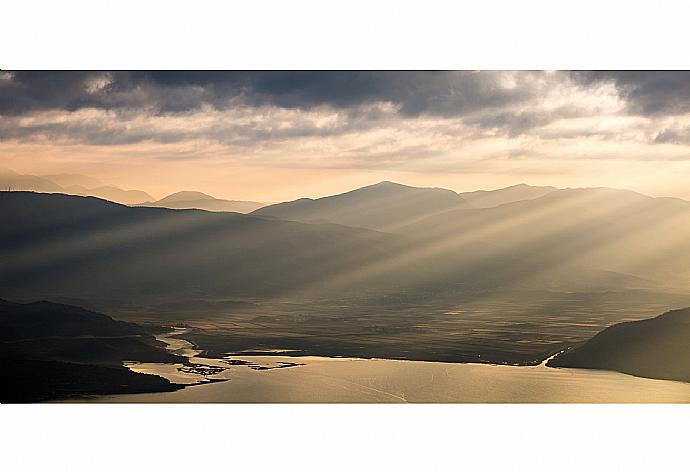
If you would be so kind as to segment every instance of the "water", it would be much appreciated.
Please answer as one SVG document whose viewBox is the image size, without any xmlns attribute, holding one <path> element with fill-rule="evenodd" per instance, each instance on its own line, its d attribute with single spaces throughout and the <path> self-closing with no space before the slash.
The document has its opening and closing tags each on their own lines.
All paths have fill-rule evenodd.
<svg viewBox="0 0 690 472">
<path fill-rule="evenodd" d="M 134 363 L 127 364 L 133 371 L 157 374 L 179 383 L 193 384 L 214 379 L 228 379 L 223 382 L 196 384 L 174 392 L 109 396 L 88 400 L 102 402 L 241 402 L 375 402 L 387 402 L 546 403 L 690 403 L 690 383 L 645 379 L 614 372 L 578 369 L 553 369 L 544 365 L 524 367 L 480 364 L 460 364 L 390 360 L 283 356 L 228 356 L 232 360 L 248 362 L 252 365 L 229 365 L 222 360 L 199 357 L 199 352 L 189 343 L 177 337 L 184 330 L 178 330 L 175 334 L 161 337 L 171 350 L 185 354 L 199 368 L 226 368 L 220 373 L 179 372 L 181 365 Z"/>
</svg>

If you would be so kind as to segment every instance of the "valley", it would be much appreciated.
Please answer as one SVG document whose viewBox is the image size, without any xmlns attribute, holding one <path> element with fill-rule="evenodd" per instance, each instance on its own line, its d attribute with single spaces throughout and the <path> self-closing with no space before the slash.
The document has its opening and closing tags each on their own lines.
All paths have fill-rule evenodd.
<svg viewBox="0 0 690 472">
<path fill-rule="evenodd" d="M 299 358 L 346 358 L 520 366 L 537 366 L 556 353 L 582 345 L 604 329 L 618 323 L 647 319 L 669 310 L 690 306 L 690 294 L 684 288 L 689 276 L 690 203 L 677 199 L 654 198 L 622 190 L 516 186 L 485 192 L 463 193 L 384 182 L 330 197 L 271 205 L 248 213 L 128 206 L 90 197 L 24 192 L 0 192 L 0 220 L 13 223 L 0 228 L 0 297 L 34 306 L 37 300 L 85 308 L 139 326 L 186 328 L 185 336 L 206 359 L 224 359 L 228 353 L 275 356 L 289 351 L 282 367 L 300 363 Z M 173 358 L 160 346 L 139 336 L 90 336 L 67 337 L 26 336 L 4 341 L 5 357 L 22 360 L 76 363 L 120 368 L 133 362 L 175 365 L 202 376 L 209 373 Z M 651 251 L 646 242 L 656 233 L 656 244 Z"/>
</svg>

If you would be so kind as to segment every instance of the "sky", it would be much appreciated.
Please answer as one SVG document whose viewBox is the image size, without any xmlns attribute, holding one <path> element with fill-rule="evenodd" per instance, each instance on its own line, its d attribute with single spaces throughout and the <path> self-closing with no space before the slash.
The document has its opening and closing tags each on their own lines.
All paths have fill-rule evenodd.
<svg viewBox="0 0 690 472">
<path fill-rule="evenodd" d="M 605 186 L 637 190 L 654 196 L 690 197 L 690 72 L 617 71 L 387 71 L 125 72 L 0 72 L 0 166 L 23 174 L 44 175 L 63 173 L 84 174 L 126 189 L 141 189 L 158 198 L 180 190 L 197 190 L 222 198 L 270 202 L 333 194 L 385 180 L 420 186 L 436 186 L 461 191 L 498 188 L 520 183 L 566 187 Z"/>
</svg>

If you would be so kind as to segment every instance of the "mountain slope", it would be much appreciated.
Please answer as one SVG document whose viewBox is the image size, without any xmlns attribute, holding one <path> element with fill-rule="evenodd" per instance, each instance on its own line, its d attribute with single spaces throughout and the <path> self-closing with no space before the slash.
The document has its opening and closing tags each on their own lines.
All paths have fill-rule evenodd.
<svg viewBox="0 0 690 472">
<path fill-rule="evenodd" d="M 50 296 L 141 300 L 145 298 L 166 301 L 171 297 L 195 298 L 211 294 L 264 295 L 299 289 L 388 257 L 401 243 L 394 235 L 333 225 L 309 225 L 238 214 L 123 206 L 95 198 L 24 192 L 1 192 L 0 198 L 0 296 L 15 298 L 21 297 Z"/>
<path fill-rule="evenodd" d="M 192 191 L 181 191 L 170 195 L 158 201 L 141 204 L 138 206 L 170 208 L 173 209 L 200 209 L 208 211 L 223 211 L 243 213 L 249 213 L 266 205 L 260 202 L 218 199 L 209 195 L 200 192 Z"/>
<path fill-rule="evenodd" d="M 144 362 L 179 362 L 179 358 L 158 347 L 152 334 L 164 331 L 161 327 L 143 325 L 115 320 L 106 315 L 83 309 L 79 307 L 43 301 L 23 304 L 0 300 L 0 355 L 5 358 L 43 360 L 119 366 L 125 360 L 138 360 Z"/>
<path fill-rule="evenodd" d="M 8 169 L 0 169 L 0 190 L 29 191 L 52 193 L 64 193 L 85 196 L 93 196 L 125 204 L 135 204 L 145 202 L 154 198 L 145 192 L 137 190 L 124 190 L 115 186 L 104 185 L 97 180 L 89 177 L 72 174 L 58 174 L 50 176 L 38 176 L 19 174 Z"/>
<path fill-rule="evenodd" d="M 493 258 L 491 245 L 474 241 L 441 252 L 427 246 L 424 241 L 365 229 L 329 224 L 308 224 L 234 213 L 123 206 L 95 198 L 23 192 L 0 192 L 0 224 L 0 236 L 0 296 L 7 298 L 51 298 L 122 301 L 153 304 L 192 299 L 297 296 L 303 295 L 324 297 L 355 294 L 375 297 L 401 293 L 413 300 L 425 294 L 445 292 L 463 294 L 479 289 L 496 289 L 521 276 L 526 264 L 510 255 Z"/>
<path fill-rule="evenodd" d="M 63 190 L 61 186 L 45 178 L 29 175 L 19 174 L 8 169 L 0 169 L 0 190 L 32 190 L 42 192 L 59 192 Z"/>
<path fill-rule="evenodd" d="M 148 193 L 138 190 L 124 190 L 118 187 L 112 186 L 101 186 L 93 188 L 88 188 L 78 185 L 74 185 L 64 188 L 64 193 L 83 196 L 92 196 L 108 200 L 119 203 L 128 204 L 136 204 L 153 199 Z"/>
<path fill-rule="evenodd" d="M 651 319 L 616 324 L 605 329 L 583 345 L 563 353 L 548 362 L 547 366 L 613 370 L 643 377 L 690 382 L 690 308 L 673 310 Z"/>
<path fill-rule="evenodd" d="M 467 203 L 456 192 L 438 188 L 423 188 L 411 187 L 391 182 L 382 182 L 377 184 L 361 188 L 341 194 L 317 199 L 303 198 L 295 201 L 266 206 L 253 212 L 254 215 L 270 216 L 287 220 L 306 222 L 328 222 L 383 231 L 390 231 L 402 225 L 408 224 L 428 215 L 454 208 L 467 208 Z"/>
<path fill-rule="evenodd" d="M 653 198 L 631 192 L 606 189 L 567 189 L 552 192 L 540 198 L 483 209 L 453 209 L 390 229 L 394 234 L 329 224 L 308 224 L 234 213 L 122 206 L 94 198 L 14 192 L 0 193 L 0 296 L 18 298 L 58 296 L 86 299 L 145 300 L 155 303 L 184 299 L 268 296 L 307 291 L 348 290 L 398 292 L 408 290 L 432 292 L 443 290 L 461 294 L 479 290 L 493 291 L 534 289 L 595 291 L 625 289 L 681 290 L 690 281 L 690 203 L 675 199 Z M 367 214 L 373 218 L 382 206 Z"/>
<path fill-rule="evenodd" d="M 24 304 L 14 303 L 0 299 L 0 341 L 45 337 L 108 336 L 128 336 L 142 334 L 149 334 L 150 330 L 138 325 L 115 320 L 105 315 L 73 306 L 53 303 L 43 301 Z"/>
<path fill-rule="evenodd" d="M 79 395 L 150 392 L 175 390 L 182 387 L 157 376 L 135 373 L 122 366 L 123 361 L 160 362 L 178 363 L 185 360 L 170 353 L 153 338 L 152 333 L 162 331 L 162 327 L 146 326 L 114 320 L 106 315 L 93 312 L 74 306 L 43 302 L 21 304 L 0 300 L 0 375 L 4 376 L 0 390 L 0 402 L 32 402 L 56 399 Z"/>
<path fill-rule="evenodd" d="M 678 199 L 650 197 L 629 191 L 603 188 L 558 189 L 535 199 L 506 204 L 491 208 L 451 210 L 431 216 L 396 230 L 399 234 L 423 240 L 425 245 L 441 251 L 459 250 L 469 241 L 485 241 L 495 247 L 494 256 L 511 255 L 527 260 L 532 267 L 529 277 L 534 282 L 550 283 L 566 277 L 577 276 L 580 267 L 620 273 L 682 289 L 690 280 L 690 202 Z M 529 279 L 515 280 L 523 284 Z"/>
<path fill-rule="evenodd" d="M 156 203 L 162 203 L 169 204 L 177 202 L 193 201 L 210 200 L 215 200 L 215 198 L 209 195 L 205 194 L 201 192 L 193 191 L 180 191 L 169 195 L 157 201 Z"/>
<path fill-rule="evenodd" d="M 330 224 L 308 224 L 237 213 L 122 206 L 94 198 L 14 192 L 0 192 L 0 296 L 8 298 L 57 297 L 162 302 L 190 299 L 276 296 L 307 291 L 324 294 L 328 292 L 408 293 L 448 293 L 457 297 L 478 291 L 544 290 L 593 292 L 636 289 L 680 291 L 690 282 L 690 203 L 682 200 L 650 197 L 632 192 L 608 189 L 570 189 L 554 191 L 539 198 L 483 209 L 450 209 L 405 225 L 399 217 L 380 216 L 390 233 Z M 381 215 L 382 205 L 374 204 L 375 209 L 364 214 L 364 219 Z M 456 202 L 457 194 L 441 192 L 443 197 Z M 375 188 L 373 201 L 380 202 L 381 188 Z M 369 200 L 355 191 L 356 201 Z M 401 190 L 388 186 L 394 196 Z M 338 208 L 354 207 L 339 203 Z"/>
<path fill-rule="evenodd" d="M 471 207 L 476 208 L 490 208 L 509 203 L 525 200 L 529 200 L 541 197 L 553 191 L 558 190 L 556 187 L 546 186 L 531 186 L 524 184 L 517 184 L 517 185 L 495 190 L 482 190 L 460 193 L 460 196 L 468 202 Z"/>
</svg>

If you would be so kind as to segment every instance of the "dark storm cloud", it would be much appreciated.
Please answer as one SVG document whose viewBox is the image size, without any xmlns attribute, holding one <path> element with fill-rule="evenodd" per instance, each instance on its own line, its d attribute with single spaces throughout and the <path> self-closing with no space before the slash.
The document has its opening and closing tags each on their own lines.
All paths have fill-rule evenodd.
<svg viewBox="0 0 690 472">
<path fill-rule="evenodd" d="M 686 71 L 584 71 L 571 73 L 575 79 L 586 85 L 608 82 L 613 83 L 621 97 L 627 101 L 628 109 L 631 113 L 647 116 L 676 115 L 690 112 L 690 72 Z"/>
<path fill-rule="evenodd" d="M 453 119 L 476 130 L 478 136 L 485 134 L 513 137 L 526 135 L 560 120 L 599 115 L 590 102 L 579 104 L 570 94 L 597 90 L 601 84 L 612 84 L 625 104 L 627 113 L 652 117 L 690 113 L 690 72 L 548 72 L 454 71 L 275 71 L 233 72 L 229 71 L 185 72 L 169 71 L 95 72 L 0 72 L 0 140 L 60 140 L 93 144 L 130 144 L 143 141 L 169 143 L 201 138 L 223 143 L 254 143 L 273 140 L 277 141 L 303 137 L 328 137 L 378 128 L 399 126 L 395 119 L 423 117 Z M 206 114 L 210 124 L 203 120 L 199 126 L 167 128 L 146 122 L 145 117 L 182 117 L 209 110 L 231 111 L 225 119 Z M 67 120 L 20 120 L 40 112 L 62 111 L 73 112 L 85 109 L 112 111 L 106 117 L 90 114 Z M 275 110 L 315 111 L 319 114 L 338 112 L 336 124 L 323 126 L 298 115 L 280 119 L 275 117 Z M 684 132 L 669 130 L 658 133 L 653 142 L 685 142 Z M 255 114 L 256 118 L 235 119 L 246 109 Z M 578 136 L 591 136 L 601 131 L 577 130 Z M 565 101 L 557 107 L 549 106 L 552 99 Z"/>
<path fill-rule="evenodd" d="M 0 81 L 0 114 L 18 114 L 39 109 L 74 109 L 84 105 L 85 89 L 86 80 L 94 74 L 86 72 L 52 73 L 32 72 L 15 72 L 6 75 L 4 79 Z"/>
<path fill-rule="evenodd" d="M 219 71 L 197 72 L 160 71 L 154 72 L 30 72 L 13 72 L 10 80 L 0 80 L 0 114 L 21 114 L 36 110 L 62 109 L 71 111 L 86 107 L 107 109 L 130 108 L 144 108 L 156 113 L 172 113 L 194 110 L 205 104 L 221 110 L 239 104 L 251 106 L 270 105 L 288 108 L 306 109 L 321 106 L 348 109 L 374 102 L 392 102 L 403 115 L 465 116 L 480 110 L 498 110 L 517 104 L 525 104 L 540 98 L 545 74 L 537 72 L 521 72 L 513 75 L 514 85 L 508 88 L 502 82 L 502 73 L 491 71 L 416 71 L 409 72 L 381 71 L 267 71 L 245 72 Z M 583 71 L 570 73 L 570 78 L 585 87 L 609 82 L 614 84 L 632 112 L 645 115 L 678 114 L 690 111 L 690 71 Z M 563 73 L 557 80 L 568 80 Z"/>
<path fill-rule="evenodd" d="M 551 116 L 529 108 L 530 103 L 541 98 L 548 87 L 568 78 L 564 75 L 535 72 L 506 73 L 493 71 L 480 72 L 464 71 L 329 71 L 183 72 L 169 71 L 147 72 L 96 72 L 14 72 L 0 77 L 0 115 L 5 115 L 5 123 L 0 128 L 0 140 L 15 139 L 27 141 L 38 138 L 95 144 L 129 144 L 142 141 L 173 142 L 199 137 L 218 141 L 253 142 L 315 136 L 324 137 L 381 127 L 394 117 L 411 118 L 422 116 L 441 118 L 464 118 L 468 125 L 514 136 L 524 133 L 536 126 L 547 124 Z M 132 118 L 147 116 L 182 116 L 207 108 L 221 111 L 244 107 L 260 109 L 266 107 L 305 111 L 327 109 L 339 111 L 343 119 L 337 126 L 322 128 L 291 118 L 289 129 L 262 124 L 223 122 L 193 133 L 178 129 L 172 133 L 154 129 L 134 129 L 126 124 Z M 49 111 L 76 111 L 86 108 L 113 111 L 112 121 L 86 118 L 78 123 L 19 124 L 17 120 L 7 120 L 36 112 Z"/>
<path fill-rule="evenodd" d="M 206 104 L 218 109 L 224 109 L 239 103 L 252 106 L 268 105 L 302 109 L 324 106 L 339 108 L 351 108 L 374 102 L 389 102 L 395 104 L 403 115 L 414 116 L 425 114 L 444 116 L 462 116 L 482 109 L 503 107 L 529 100 L 539 93 L 528 73 L 520 74 L 514 87 L 502 87 L 500 74 L 495 72 L 356 72 L 325 71 L 321 72 L 185 72 L 162 71 L 158 72 L 117 72 L 105 74 L 101 72 L 16 72 L 9 81 L 0 81 L 0 114 L 19 114 L 36 110 L 56 109 L 73 110 L 85 107 L 109 109 L 122 108 L 144 108 L 163 113 L 189 111 Z"/>
</svg>

